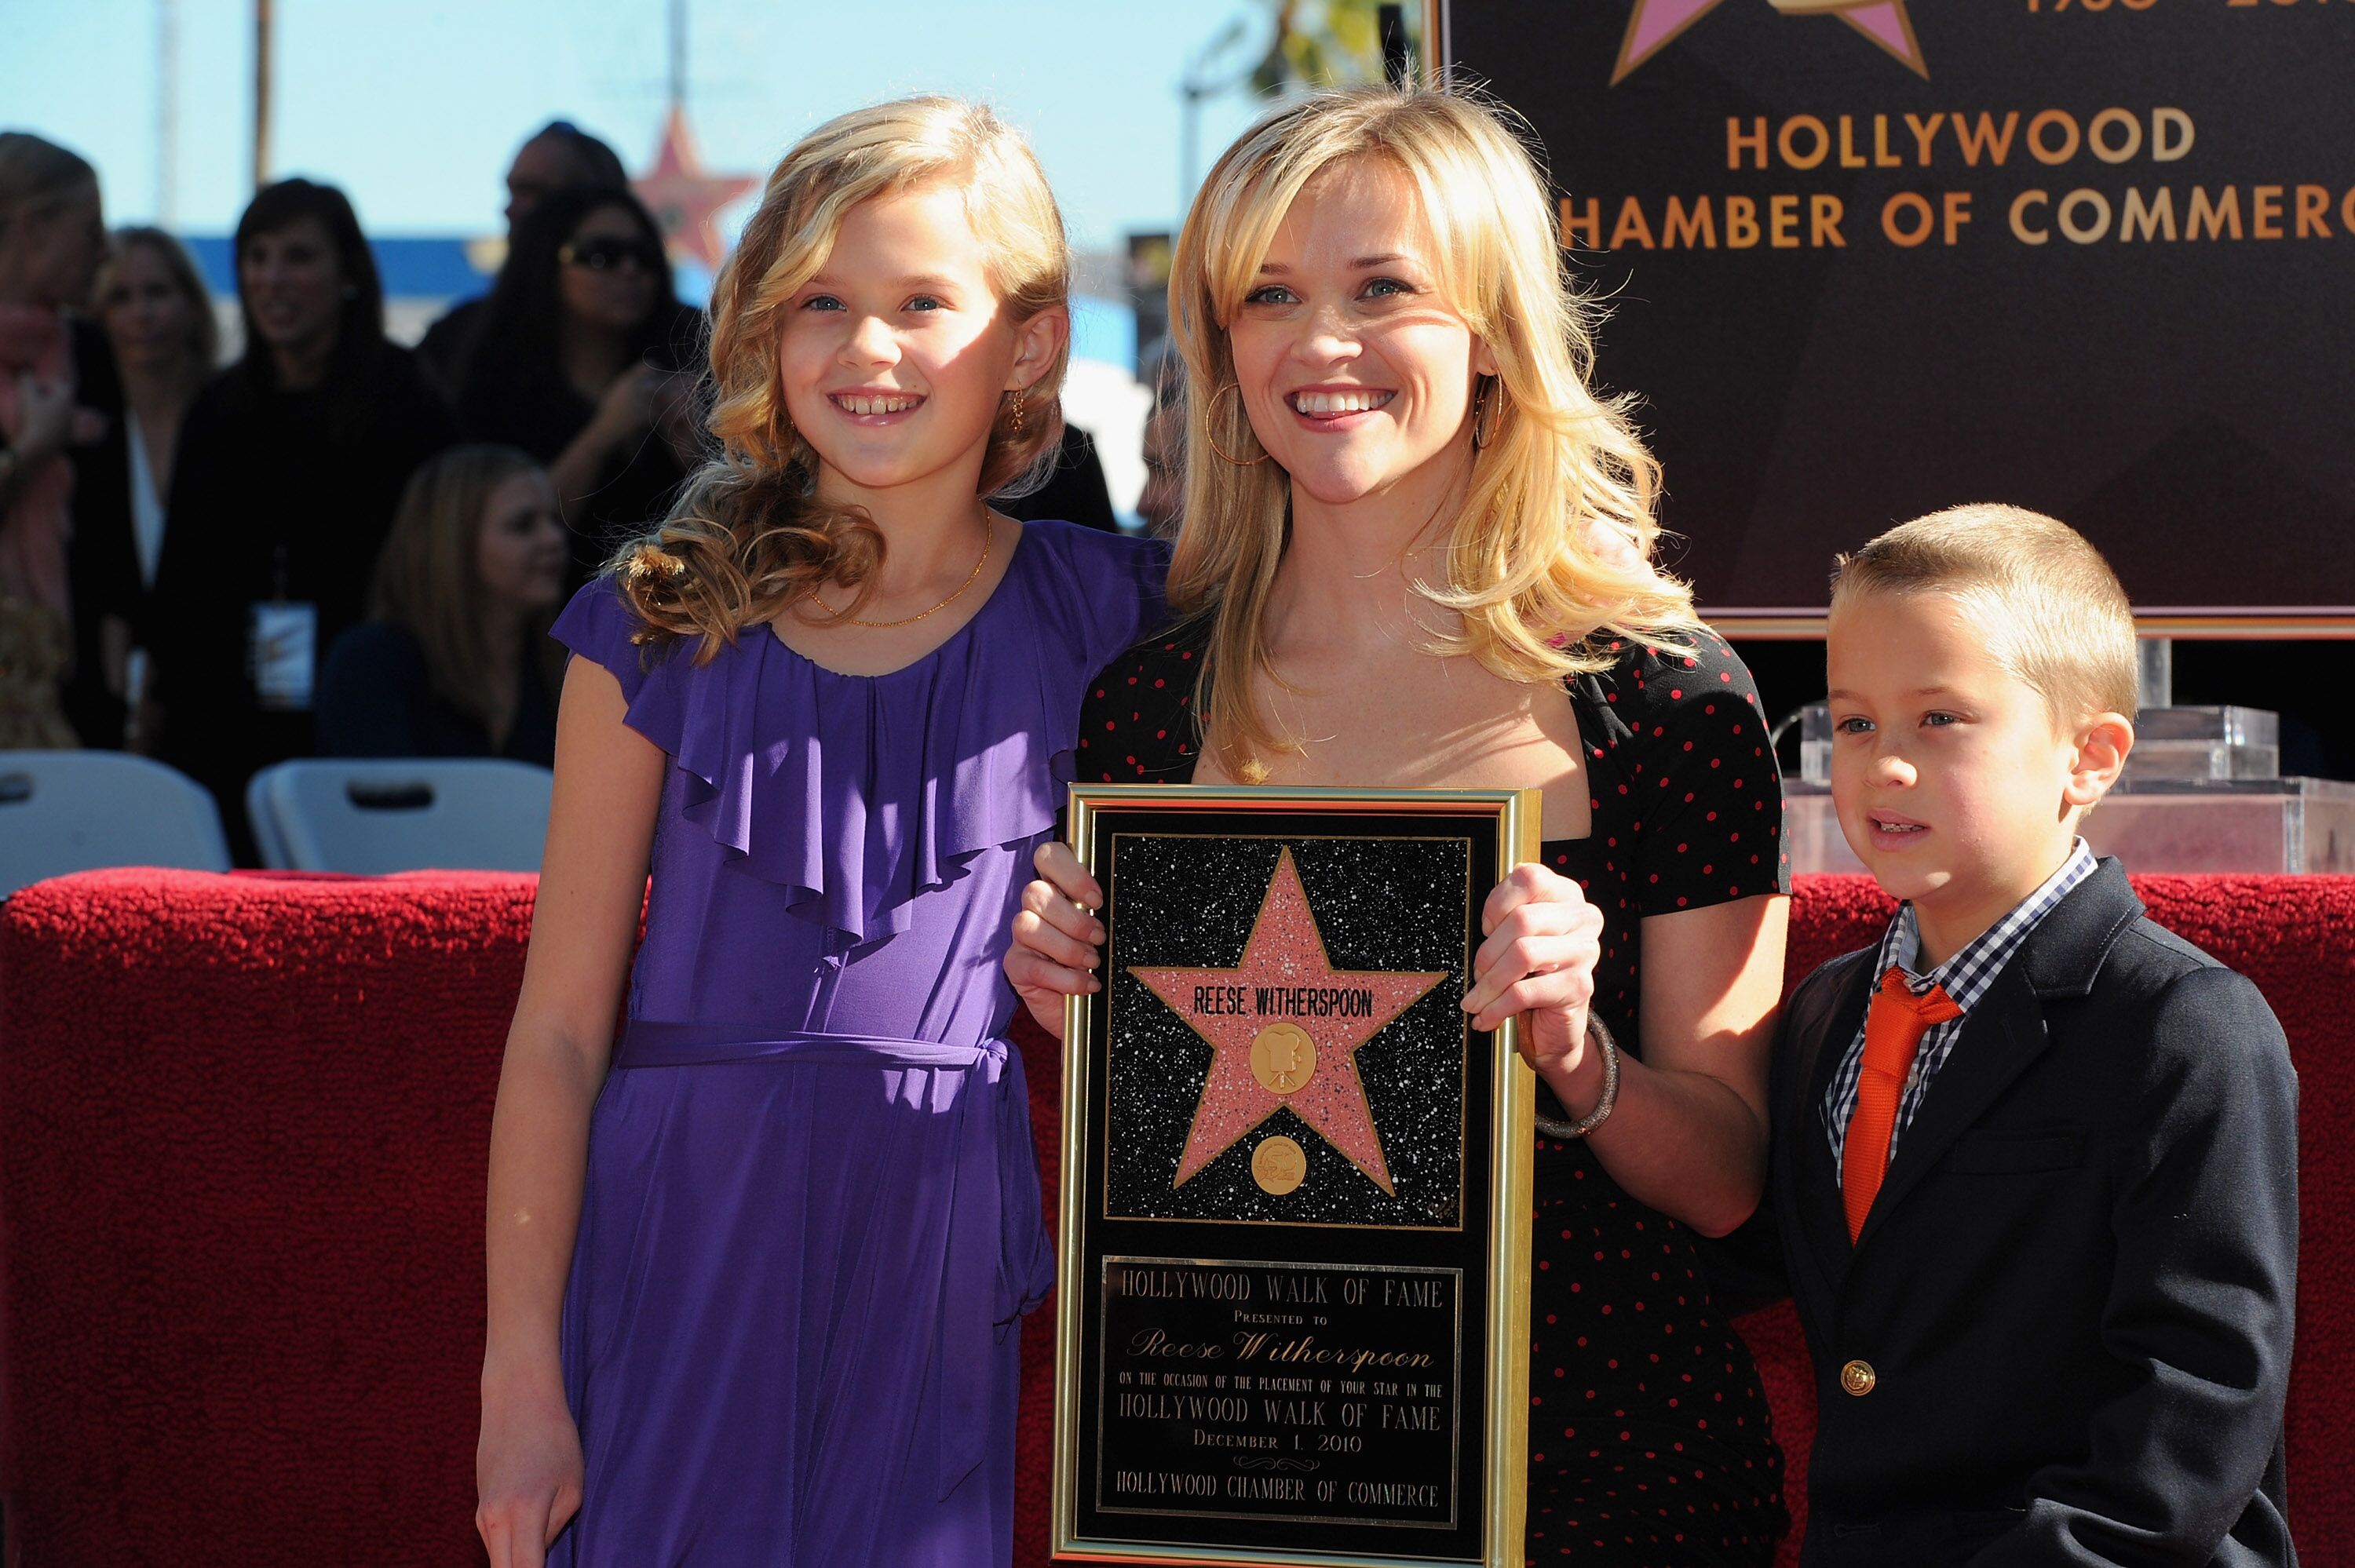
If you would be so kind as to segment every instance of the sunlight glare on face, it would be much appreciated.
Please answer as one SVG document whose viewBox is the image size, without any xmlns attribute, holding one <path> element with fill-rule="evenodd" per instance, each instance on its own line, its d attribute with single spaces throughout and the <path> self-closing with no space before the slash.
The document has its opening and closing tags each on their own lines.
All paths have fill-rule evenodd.
<svg viewBox="0 0 2355 1568">
<path fill-rule="evenodd" d="M 990 281 L 983 242 L 974 230 L 961 189 L 938 184 L 861 203 L 845 217 L 826 264 L 787 301 L 779 350 L 788 417 L 820 459 L 819 493 L 849 503 L 968 470 L 977 478 L 1001 396 L 1013 378 L 1018 336 Z"/>
<path fill-rule="evenodd" d="M 1386 494 L 1411 503 L 1435 498 L 1465 470 L 1469 449 L 1468 413 L 1476 375 L 1493 373 L 1494 362 L 1442 287 L 1436 242 L 1409 175 L 1389 159 L 1367 156 L 1332 165 L 1312 179 L 1291 206 L 1229 328 L 1237 376 L 1253 432 L 1292 480 L 1295 502 L 1338 508 Z"/>
<path fill-rule="evenodd" d="M 1950 930 L 1973 936 L 2033 890 L 2064 859 L 2073 837 L 2063 800 L 2076 750 L 2041 695 L 1988 652 L 1987 631 L 1966 604 L 1951 594 L 1863 592 L 1841 601 L 1831 617 L 1828 667 L 1833 729 L 1832 789 L 1842 834 L 1886 892 L 1913 902 L 1927 942 Z"/>
</svg>

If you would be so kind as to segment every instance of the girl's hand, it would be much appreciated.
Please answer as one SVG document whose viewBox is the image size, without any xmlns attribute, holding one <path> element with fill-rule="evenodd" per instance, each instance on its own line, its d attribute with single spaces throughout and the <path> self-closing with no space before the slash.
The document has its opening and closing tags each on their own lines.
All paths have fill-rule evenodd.
<svg viewBox="0 0 2355 1568">
<path fill-rule="evenodd" d="M 1601 912 L 1585 900 L 1577 884 L 1535 863 L 1522 863 L 1496 886 L 1484 906 L 1483 928 L 1487 937 L 1475 957 L 1473 983 L 1463 1004 L 1476 1030 L 1492 1030 L 1508 1017 L 1523 1018 L 1518 1047 L 1532 1067 L 1558 1086 L 1583 1063 L 1587 1018 L 1604 922 Z"/>
<path fill-rule="evenodd" d="M 1106 932 L 1091 911 L 1102 906 L 1103 892 L 1067 844 L 1052 841 L 1037 850 L 1033 862 L 1042 879 L 1030 882 L 1023 891 L 1020 908 L 1012 924 L 1012 942 L 1003 964 L 1009 980 L 1039 1024 L 1057 1041 L 1064 1036 L 1064 998 L 1099 990 L 1093 972 Z"/>
<path fill-rule="evenodd" d="M 583 1484 L 583 1463 L 577 1427 L 560 1393 L 551 1389 L 534 1393 L 496 1389 L 486 1380 L 477 1460 L 478 1502 L 476 1524 L 488 1553 L 489 1568 L 543 1568 L 548 1548 L 581 1505 Z"/>
</svg>

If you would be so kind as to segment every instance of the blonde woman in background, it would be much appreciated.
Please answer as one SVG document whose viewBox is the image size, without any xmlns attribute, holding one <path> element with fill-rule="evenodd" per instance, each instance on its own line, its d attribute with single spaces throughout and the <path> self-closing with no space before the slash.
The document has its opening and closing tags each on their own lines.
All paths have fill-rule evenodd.
<svg viewBox="0 0 2355 1568">
<path fill-rule="evenodd" d="M 1765 1564 L 1784 1527 L 1778 1453 L 1752 1360 L 1712 1301 L 1691 1238 L 1729 1233 L 1755 1209 L 1764 1185 L 1766 1063 L 1787 922 L 1779 784 L 1747 671 L 1695 615 L 1688 590 L 1650 568 L 1657 471 L 1622 408 L 1589 390 L 1592 313 L 1566 277 L 1542 177 L 1503 115 L 1461 95 L 1369 90 L 1315 97 L 1261 120 L 1213 167 L 1180 235 L 1171 287 L 1172 335 L 1186 364 L 1186 513 L 1169 581 L 1180 628 L 1130 651 L 1090 683 L 1077 769 L 1085 780 L 1540 789 L 1543 854 L 1492 893 L 1465 1008 L 1484 1030 L 1516 1013 L 1540 1089 L 1527 1546 L 1532 1560 L 1630 1564 Z M 1064 995 L 1092 988 L 1102 892 L 1064 847 L 1043 848 L 1006 967 L 1041 1025 L 1060 1034 Z"/>
<path fill-rule="evenodd" d="M 208 290 L 194 260 L 179 241 L 159 228 L 130 227 L 115 230 L 110 254 L 100 270 L 93 296 L 95 313 L 112 350 L 124 388 L 124 446 L 132 546 L 142 597 L 153 588 L 166 526 L 165 509 L 181 423 L 217 362 L 219 334 Z M 144 646 L 131 646 L 120 682 L 132 719 L 125 744 L 141 745 L 146 662 Z M 136 618 L 117 639 L 138 644 Z"/>
<path fill-rule="evenodd" d="M 217 364 L 218 330 L 208 290 L 194 260 L 177 239 L 158 228 L 131 227 L 115 230 L 111 253 L 99 273 L 94 297 L 96 313 L 114 354 L 124 387 L 135 545 L 143 583 L 152 587 L 165 530 L 165 500 L 169 494 L 177 437 L 185 416 Z"/>
</svg>

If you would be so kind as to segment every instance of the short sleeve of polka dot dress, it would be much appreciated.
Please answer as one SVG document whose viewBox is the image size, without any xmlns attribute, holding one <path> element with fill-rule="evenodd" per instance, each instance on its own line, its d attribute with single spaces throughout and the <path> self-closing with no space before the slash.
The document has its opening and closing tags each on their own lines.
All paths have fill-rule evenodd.
<svg viewBox="0 0 2355 1568">
<path fill-rule="evenodd" d="M 1781 1498 L 1782 1466 L 1755 1368 L 1743 1344 L 1714 1306 L 1689 1231 L 1623 1192 L 1584 1144 L 1540 1139 L 1537 1145 L 1528 1548 L 1530 1561 L 1636 1565 L 1766 1565 L 1787 1522 Z M 1579 883 L 1605 916 L 1604 952 L 1596 971 L 1597 1009 L 1625 1050 L 1637 1054 L 1642 919 L 1790 889 L 1780 781 L 1753 683 L 1737 655 L 1706 630 L 1668 651 L 1606 640 L 1611 666 L 1567 683 L 1591 779 L 1592 833 L 1585 839 L 1546 842 L 1544 863 Z M 1183 782 L 1191 779 L 1198 740 L 1190 705 L 1207 628 L 1195 623 L 1142 643 L 1099 673 L 1085 699 L 1073 774 L 1083 780 Z M 1560 1113 L 1541 1088 L 1541 1109 Z"/>
</svg>

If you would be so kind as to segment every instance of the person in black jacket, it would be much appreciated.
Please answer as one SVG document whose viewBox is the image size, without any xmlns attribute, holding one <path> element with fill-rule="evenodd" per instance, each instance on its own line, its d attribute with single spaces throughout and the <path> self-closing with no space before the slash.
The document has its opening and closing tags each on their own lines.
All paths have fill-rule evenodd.
<svg viewBox="0 0 2355 1568">
<path fill-rule="evenodd" d="M 467 440 L 516 446 L 549 467 L 572 541 L 573 586 L 594 575 L 616 546 L 660 522 L 699 448 L 692 394 L 702 360 L 701 313 L 677 301 L 660 232 L 644 206 L 627 191 L 584 185 L 547 195 L 526 216 L 458 370 L 456 412 Z"/>
<path fill-rule="evenodd" d="M 454 440 L 452 418 L 409 354 L 383 337 L 381 285 L 350 204 L 333 187 L 291 178 L 261 190 L 240 220 L 234 243 L 247 344 L 243 358 L 207 385 L 182 428 L 167 508 L 171 522 L 158 569 L 148 625 L 159 706 L 159 755 L 213 789 L 241 858 L 250 854 L 241 791 L 255 769 L 312 752 L 316 659 L 342 630 L 361 620 L 368 579 L 403 489 L 418 466 Z"/>
<path fill-rule="evenodd" d="M 519 147 L 506 174 L 507 242 L 511 249 L 524 219 L 538 202 L 558 190 L 580 185 L 626 190 L 629 183 L 620 158 L 610 145 L 567 121 L 556 120 L 540 128 Z M 437 386 L 454 396 L 460 362 L 481 323 L 487 295 L 463 300 L 430 325 L 415 350 Z"/>
<path fill-rule="evenodd" d="M 565 651 L 547 634 L 564 593 L 568 544 L 547 474 L 527 454 L 511 448 L 475 444 L 448 450 L 421 468 L 408 487 L 372 582 L 368 620 L 346 631 L 329 652 L 321 679 L 317 747 L 322 756 L 392 758 L 497 757 L 553 767 L 556 700 Z"/>
<path fill-rule="evenodd" d="M 2294 1564 L 2286 1510 L 2282 1421 L 2291 1356 L 2296 1247 L 2296 1087 L 2283 1033 L 2253 983 L 2147 919 L 2115 860 L 2095 861 L 2074 829 L 2115 779 L 2133 741 L 2136 633 L 2125 596 L 2096 551 L 2062 524 L 2013 507 L 1961 507 L 1893 529 L 1842 561 L 1828 623 L 1834 798 L 1844 835 L 1901 909 L 1878 948 L 1832 960 L 1802 983 L 1785 1014 L 1774 1075 L 1769 1210 L 1816 1367 L 1818 1409 L 1804 1564 Z"/>
</svg>

